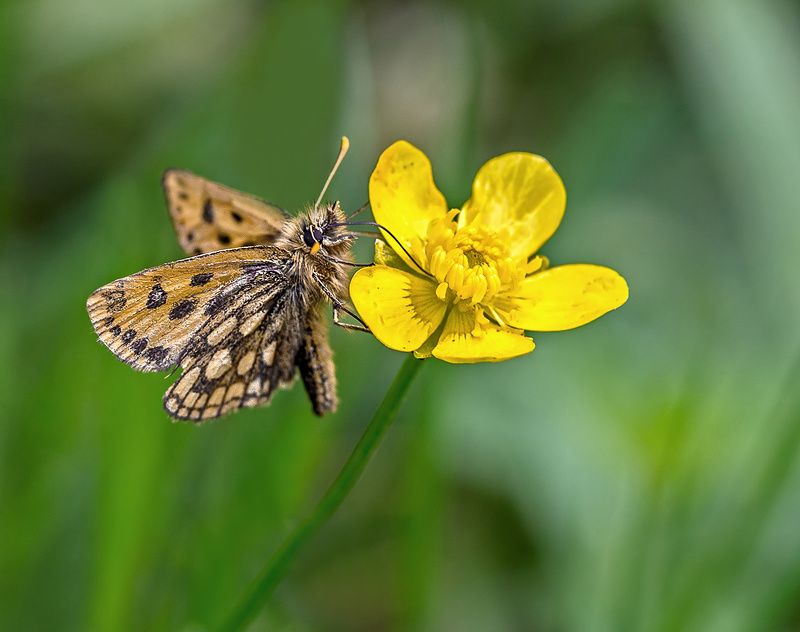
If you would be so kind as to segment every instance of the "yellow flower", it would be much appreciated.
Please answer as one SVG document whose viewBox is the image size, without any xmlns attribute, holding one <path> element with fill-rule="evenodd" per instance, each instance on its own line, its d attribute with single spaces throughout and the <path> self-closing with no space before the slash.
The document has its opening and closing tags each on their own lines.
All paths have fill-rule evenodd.
<svg viewBox="0 0 800 632">
<path fill-rule="evenodd" d="M 548 268 L 548 259 L 535 253 L 556 230 L 564 213 L 566 196 L 562 181 L 547 161 L 540 156 L 520 152 L 504 154 L 488 161 L 479 171 L 473 183 L 472 194 L 461 210 L 449 210 L 444 198 L 434 183 L 430 161 L 419 149 L 405 141 L 398 141 L 383 152 L 369 182 L 370 202 L 376 222 L 388 229 L 383 234 L 391 250 L 381 240 L 376 243 L 375 266 L 359 270 L 351 280 L 350 295 L 361 317 L 384 345 L 398 351 L 413 351 L 419 358 L 432 356 L 455 364 L 505 360 L 534 350 L 534 342 L 523 331 L 555 331 L 571 329 L 587 323 L 625 303 L 629 294 L 625 280 L 616 272 L 600 265 L 576 264 Z"/>
</svg>

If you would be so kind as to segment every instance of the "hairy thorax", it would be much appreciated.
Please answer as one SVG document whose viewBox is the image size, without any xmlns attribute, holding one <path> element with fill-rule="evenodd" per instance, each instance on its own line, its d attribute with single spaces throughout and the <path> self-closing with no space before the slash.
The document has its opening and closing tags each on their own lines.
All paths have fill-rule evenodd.
<svg viewBox="0 0 800 632">
<path fill-rule="evenodd" d="M 302 211 L 297 217 L 286 223 L 280 235 L 276 240 L 276 246 L 288 251 L 290 259 L 290 274 L 304 290 L 306 302 L 312 304 L 324 299 L 331 294 L 341 301 L 347 300 L 348 277 L 346 264 L 352 261 L 351 242 L 353 238 L 345 226 L 346 218 L 338 202 Z"/>
</svg>

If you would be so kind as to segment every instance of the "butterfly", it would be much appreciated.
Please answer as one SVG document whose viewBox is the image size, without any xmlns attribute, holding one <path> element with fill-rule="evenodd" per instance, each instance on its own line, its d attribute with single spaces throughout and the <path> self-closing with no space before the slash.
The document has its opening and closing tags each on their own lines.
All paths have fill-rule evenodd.
<svg viewBox="0 0 800 632">
<path fill-rule="evenodd" d="M 104 285 L 89 296 L 86 307 L 99 340 L 119 358 L 139 371 L 181 370 L 180 376 L 166 391 L 162 404 L 173 419 L 201 421 L 216 418 L 242 408 L 268 404 L 277 388 L 290 386 L 299 371 L 315 413 L 320 416 L 337 410 L 335 367 L 322 308 L 328 301 L 333 305 L 334 323 L 350 329 L 367 330 L 365 325 L 342 322 L 342 312 L 361 320 L 347 306 L 347 265 L 352 265 L 351 244 L 356 235 L 347 229 L 346 217 L 339 203 L 320 203 L 350 144 L 344 136 L 339 153 L 316 204 L 293 218 L 275 205 L 182 170 L 168 170 L 162 178 L 167 204 L 181 246 L 191 257 L 145 270 Z"/>
</svg>

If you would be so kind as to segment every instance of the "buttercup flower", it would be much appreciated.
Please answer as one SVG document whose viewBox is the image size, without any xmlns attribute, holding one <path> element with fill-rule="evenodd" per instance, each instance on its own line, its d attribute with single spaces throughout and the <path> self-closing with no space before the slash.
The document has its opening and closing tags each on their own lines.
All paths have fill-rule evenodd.
<svg viewBox="0 0 800 632">
<path fill-rule="evenodd" d="M 505 360 L 533 351 L 535 344 L 523 331 L 558 331 L 579 327 L 622 305 L 629 297 L 626 282 L 616 271 L 597 265 L 575 264 L 552 267 L 537 251 L 556 230 L 564 213 L 566 196 L 562 181 L 547 161 L 539 156 L 523 152 L 508 153 L 489 160 L 479 171 L 473 183 L 472 194 L 461 210 L 449 210 L 444 198 L 434 183 L 430 161 L 421 151 L 406 141 L 397 141 L 382 153 L 368 185 L 374 219 L 388 230 L 383 233 L 387 242 L 376 241 L 375 265 L 358 271 L 351 280 L 350 295 L 357 310 L 378 340 L 391 349 L 414 352 L 419 358 L 432 356 L 455 364 Z"/>
</svg>

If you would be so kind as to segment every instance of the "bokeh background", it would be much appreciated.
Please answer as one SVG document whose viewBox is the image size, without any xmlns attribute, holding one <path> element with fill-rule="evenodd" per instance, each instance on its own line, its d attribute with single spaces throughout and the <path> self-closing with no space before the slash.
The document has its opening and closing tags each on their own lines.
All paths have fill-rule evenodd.
<svg viewBox="0 0 800 632">
<path fill-rule="evenodd" d="M 562 227 L 543 250 L 556 263 L 583 261 L 611 265 L 628 278 L 632 298 L 622 309 L 578 331 L 538 336 L 533 355 L 498 365 L 452 366 L 428 361 L 391 432 L 348 501 L 299 559 L 252 630 L 667 631 L 795 630 L 800 628 L 800 201 L 800 6 L 797 2 L 735 0 L 412 2 L 161 0 L 29 0 L 0 3 L 0 490 L 0 628 L 7 630 L 204 630 L 225 616 L 290 529 L 307 513 L 345 459 L 403 358 L 366 335 L 333 331 L 342 400 L 340 412 L 323 420 L 313 418 L 301 387 L 277 396 L 273 405 L 201 427 L 170 423 L 160 407 L 165 376 L 134 373 L 96 342 L 83 305 L 90 291 L 113 279 L 180 256 L 159 189 L 161 170 L 179 165 L 295 209 L 315 199 L 343 133 L 353 146 L 331 192 L 352 210 L 366 200 L 368 176 L 380 151 L 396 138 L 407 138 L 430 154 L 438 183 L 454 207 L 467 198 L 475 170 L 490 156 L 515 149 L 548 156 L 566 183 L 570 201 Z"/>
</svg>

